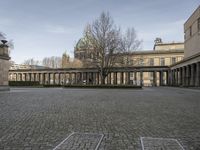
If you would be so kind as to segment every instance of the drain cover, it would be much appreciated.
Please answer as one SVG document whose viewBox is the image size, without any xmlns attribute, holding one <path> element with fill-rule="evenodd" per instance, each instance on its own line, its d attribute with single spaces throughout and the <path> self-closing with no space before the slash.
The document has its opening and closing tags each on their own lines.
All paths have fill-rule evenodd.
<svg viewBox="0 0 200 150">
<path fill-rule="evenodd" d="M 82 133 L 74 132 L 72 133 L 64 140 L 57 146 L 52 150 L 97 150 L 100 145 L 101 142 L 103 138 L 103 134 L 87 133 Z"/>
<path fill-rule="evenodd" d="M 156 138 L 146 137 L 142 137 L 140 138 L 142 146 L 142 150 L 184 150 L 184 149 L 180 143 L 179 144 L 178 140 L 169 138 Z"/>
</svg>

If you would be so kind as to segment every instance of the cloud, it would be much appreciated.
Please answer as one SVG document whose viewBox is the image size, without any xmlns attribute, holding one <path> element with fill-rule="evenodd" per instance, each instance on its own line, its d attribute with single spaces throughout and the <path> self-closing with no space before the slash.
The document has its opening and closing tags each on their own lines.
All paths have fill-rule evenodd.
<svg viewBox="0 0 200 150">
<path fill-rule="evenodd" d="M 70 34 L 75 32 L 75 29 L 73 28 L 66 27 L 59 25 L 46 25 L 45 27 L 45 31 L 49 33 L 58 34 Z"/>
</svg>

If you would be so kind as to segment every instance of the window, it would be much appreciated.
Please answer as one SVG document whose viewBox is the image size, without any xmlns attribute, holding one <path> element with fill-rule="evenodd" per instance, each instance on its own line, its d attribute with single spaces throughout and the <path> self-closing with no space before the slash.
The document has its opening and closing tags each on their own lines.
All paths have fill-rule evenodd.
<svg viewBox="0 0 200 150">
<path fill-rule="evenodd" d="M 172 64 L 176 63 L 176 58 L 174 57 L 172 57 Z"/>
<path fill-rule="evenodd" d="M 143 66 L 144 64 L 144 60 L 143 59 L 139 59 L 138 64 L 139 66 Z"/>
<path fill-rule="evenodd" d="M 150 66 L 154 66 L 154 59 L 152 58 L 149 59 L 149 64 Z"/>
<path fill-rule="evenodd" d="M 160 60 L 160 64 L 161 66 L 165 66 L 165 58 L 161 58 Z"/>
<path fill-rule="evenodd" d="M 190 26 L 189 30 L 190 38 L 192 35 L 192 26 Z"/>
<path fill-rule="evenodd" d="M 200 18 L 198 18 L 198 23 L 197 21 L 198 28 L 198 32 L 200 32 Z"/>
<path fill-rule="evenodd" d="M 129 65 L 133 65 L 133 60 L 130 60 L 129 63 Z"/>
</svg>

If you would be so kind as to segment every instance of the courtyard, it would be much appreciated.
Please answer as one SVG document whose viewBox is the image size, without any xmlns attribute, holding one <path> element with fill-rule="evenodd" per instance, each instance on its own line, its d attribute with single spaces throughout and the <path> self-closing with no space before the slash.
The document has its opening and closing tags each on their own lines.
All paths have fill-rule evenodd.
<svg viewBox="0 0 200 150">
<path fill-rule="evenodd" d="M 73 89 L 51 88 L 12 88 L 10 91 L 0 92 L 0 149 L 33 150 L 59 149 L 80 150 L 84 149 L 93 150 L 140 150 L 145 149 L 145 142 L 149 145 L 156 145 L 157 140 L 157 146 L 162 138 L 171 139 L 175 139 L 179 146 L 175 145 L 171 149 L 200 150 L 200 91 L 196 89 L 190 89 L 166 87 L 153 87 L 151 88 L 145 88 L 141 90 L 132 89 L 128 90 L 122 89 Z M 169 147 L 165 146 L 157 150 L 170 150 Z M 140 142 L 146 138 L 148 140 Z"/>
</svg>

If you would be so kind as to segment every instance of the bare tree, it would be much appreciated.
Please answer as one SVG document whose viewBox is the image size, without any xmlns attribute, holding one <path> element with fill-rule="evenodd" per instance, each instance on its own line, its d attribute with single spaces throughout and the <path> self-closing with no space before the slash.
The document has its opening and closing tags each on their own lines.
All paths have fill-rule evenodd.
<svg viewBox="0 0 200 150">
<path fill-rule="evenodd" d="M 90 51 L 90 62 L 93 66 L 98 68 L 100 73 L 101 79 L 101 84 L 105 84 L 105 79 L 112 68 L 122 63 L 121 58 L 122 58 L 127 55 L 134 50 L 139 49 L 140 46 L 142 41 L 138 41 L 136 33 L 134 29 L 135 28 L 128 28 L 125 34 L 123 36 L 121 33 L 120 28 L 117 28 L 113 20 L 109 14 L 110 13 L 105 13 L 103 12 L 98 19 L 95 20 L 92 24 L 88 24 L 85 29 L 84 36 L 87 39 L 85 43 L 85 47 Z M 127 62 L 131 60 L 126 59 L 126 63 Z"/>
<path fill-rule="evenodd" d="M 120 52 L 120 29 L 115 26 L 113 20 L 109 14 L 110 13 L 107 13 L 103 12 L 98 19 L 97 19 L 90 25 L 89 23 L 85 29 L 85 36 L 88 42 L 86 42 L 88 46 L 88 50 L 90 48 L 90 58 L 93 65 L 99 69 L 101 80 L 101 84 L 105 84 L 105 79 L 108 74 L 109 73 L 111 68 L 116 64 L 116 59 L 117 55 L 116 54 Z"/>
<path fill-rule="evenodd" d="M 53 56 L 51 57 L 45 57 L 42 61 L 42 65 L 46 67 L 53 68 L 61 68 L 62 66 L 62 58 L 61 57 Z"/>
<path fill-rule="evenodd" d="M 37 60 L 35 60 L 32 58 L 25 60 L 23 64 L 28 65 L 39 65 L 39 61 Z"/>
<path fill-rule="evenodd" d="M 137 35 L 135 30 L 132 26 L 132 28 L 128 28 L 125 33 L 126 34 L 122 35 L 120 42 L 120 46 L 122 51 L 124 55 L 123 56 L 123 60 L 121 61 L 125 62 L 123 64 L 127 66 L 129 65 L 133 65 L 134 62 L 133 61 L 131 58 L 130 52 L 131 54 L 132 52 L 137 50 L 141 48 L 142 40 L 139 40 L 137 37 Z"/>
</svg>

